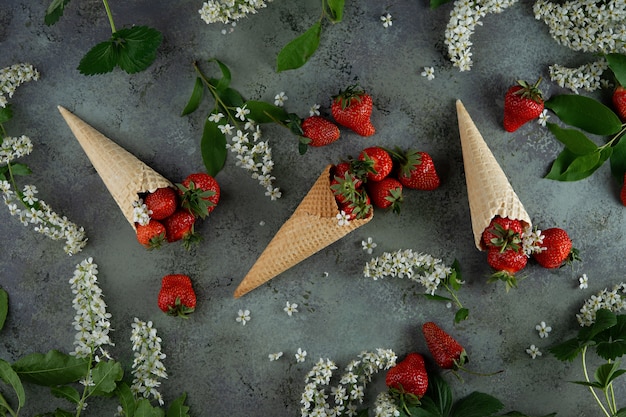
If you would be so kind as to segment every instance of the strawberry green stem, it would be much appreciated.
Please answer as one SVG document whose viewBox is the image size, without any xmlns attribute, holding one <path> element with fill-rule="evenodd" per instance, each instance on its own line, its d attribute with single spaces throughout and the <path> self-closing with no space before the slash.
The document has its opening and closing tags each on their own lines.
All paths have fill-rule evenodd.
<svg viewBox="0 0 626 417">
<path fill-rule="evenodd" d="M 587 368 L 586 363 L 586 357 L 587 345 L 582 350 L 582 355 L 581 353 L 582 361 L 582 365 L 585 378 L 586 382 L 590 383 L 591 382 L 589 377 Z M 594 390 L 590 385 L 588 388 L 595 399 L 600 408 L 607 417 L 611 417 L 611 416 L 604 406 Z"/>
<path fill-rule="evenodd" d="M 111 11 L 107 0 L 103 0 L 103 2 L 109 21 L 111 27 L 112 33 L 116 33 L 116 28 L 113 19 Z"/>
</svg>

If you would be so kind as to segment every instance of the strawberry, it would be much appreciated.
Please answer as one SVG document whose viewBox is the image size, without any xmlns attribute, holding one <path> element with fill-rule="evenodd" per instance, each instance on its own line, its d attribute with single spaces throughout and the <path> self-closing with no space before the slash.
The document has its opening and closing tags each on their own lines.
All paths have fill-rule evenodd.
<svg viewBox="0 0 626 417">
<path fill-rule="evenodd" d="M 425 322 L 422 327 L 422 332 L 426 341 L 429 350 L 438 366 L 444 369 L 458 369 L 468 362 L 468 357 L 465 350 L 455 339 L 433 322 Z"/>
<path fill-rule="evenodd" d="M 166 232 L 166 235 L 168 242 L 173 242 L 183 240 L 184 245 L 188 250 L 191 246 L 191 245 L 198 242 L 200 238 L 194 231 L 194 226 L 196 219 L 194 215 L 184 209 L 180 209 L 164 220 L 164 224 Z"/>
<path fill-rule="evenodd" d="M 541 78 L 533 85 L 529 85 L 527 82 L 520 80 L 517 85 L 510 87 L 505 95 L 504 108 L 504 117 L 503 124 L 506 131 L 511 132 L 515 131 L 524 124 L 539 117 L 544 109 L 544 103 L 541 91 L 537 88 L 542 79 Z"/>
<path fill-rule="evenodd" d="M 542 252 L 533 253 L 533 258 L 542 266 L 546 268 L 557 268 L 562 266 L 566 263 L 570 263 L 574 260 L 578 260 L 578 251 L 572 248 L 572 242 L 566 231 L 560 228 L 549 228 L 541 232 L 543 236 L 543 241 L 541 244 Z"/>
<path fill-rule="evenodd" d="M 214 210 L 220 199 L 220 188 L 218 183 L 213 177 L 206 173 L 194 173 L 186 177 L 181 184 L 177 184 L 178 189 L 181 197 L 181 206 L 189 211 L 196 216 L 204 218 Z"/>
<path fill-rule="evenodd" d="M 507 291 L 511 288 L 517 287 L 517 282 L 515 274 L 521 270 L 526 266 L 528 258 L 521 248 L 516 249 L 510 248 L 503 250 L 497 247 L 493 247 L 488 249 L 487 263 L 496 271 L 489 279 L 488 282 L 494 282 L 500 280 L 505 282 Z"/>
<path fill-rule="evenodd" d="M 177 274 L 163 276 L 161 287 L 158 296 L 158 306 L 161 310 L 169 315 L 177 316 L 185 318 L 196 309 L 196 295 L 190 279 L 187 275 Z"/>
<path fill-rule="evenodd" d="M 370 197 L 372 202 L 376 207 L 384 209 L 390 209 L 396 213 L 400 213 L 401 205 L 403 201 L 402 191 L 403 187 L 401 183 L 396 179 L 391 177 L 387 177 L 379 181 L 368 182 L 366 185 L 367 193 Z"/>
<path fill-rule="evenodd" d="M 426 371 L 424 358 L 419 353 L 409 353 L 403 360 L 387 371 L 386 378 L 386 384 L 391 390 L 401 394 L 407 394 L 415 396 L 418 399 L 424 396 L 428 387 L 428 376 Z"/>
<path fill-rule="evenodd" d="M 303 132 L 302 136 L 308 140 L 305 144 L 315 147 L 321 147 L 332 143 L 339 139 L 340 135 L 339 128 L 332 122 L 320 116 L 312 116 L 303 120 L 301 126 Z"/>
<path fill-rule="evenodd" d="M 495 216 L 491 221 L 488 227 L 483 231 L 482 238 L 482 243 L 485 248 L 489 248 L 496 247 L 502 251 L 508 248 L 519 249 L 521 242 L 521 236 L 523 232 L 523 224 L 518 220 L 505 217 Z"/>
<path fill-rule="evenodd" d="M 389 153 L 384 149 L 375 145 L 374 147 L 369 147 L 360 152 L 358 159 L 361 161 L 365 162 L 366 176 L 367 180 L 376 181 L 380 181 L 391 173 L 393 166 L 393 161 Z"/>
<path fill-rule="evenodd" d="M 626 121 L 626 90 L 623 86 L 619 85 L 614 91 L 612 97 L 612 101 L 617 114 L 622 121 Z"/>
<path fill-rule="evenodd" d="M 622 186 L 620 193 L 620 199 L 623 205 L 626 206 L 626 172 L 624 175 Z"/>
<path fill-rule="evenodd" d="M 136 224 L 136 232 L 137 240 L 144 246 L 148 249 L 156 249 L 160 248 L 162 244 L 166 239 L 166 230 L 163 224 L 156 220 L 151 219 L 147 225 Z"/>
<path fill-rule="evenodd" d="M 337 123 L 352 130 L 356 133 L 362 136 L 370 136 L 375 133 L 375 129 L 370 120 L 373 104 L 371 96 L 356 86 L 352 86 L 334 96 L 331 106 L 331 113 Z"/>
<path fill-rule="evenodd" d="M 175 190 L 169 187 L 165 187 L 163 188 L 159 188 L 145 197 L 145 203 L 147 207 L 151 212 L 150 217 L 156 220 L 162 220 L 174 213 L 178 206 L 177 194 L 176 194 Z"/>
<path fill-rule="evenodd" d="M 409 150 L 405 152 L 396 152 L 390 153 L 399 166 L 397 176 L 402 185 L 408 188 L 427 191 L 433 190 L 439 187 L 440 183 L 440 179 L 436 171 L 433 160 L 429 154 L 425 152 L 419 152 L 415 150 Z"/>
<path fill-rule="evenodd" d="M 337 180 L 338 179 L 345 179 L 347 175 L 355 181 L 354 186 L 359 189 L 363 183 L 360 177 L 362 174 L 358 172 L 359 166 L 356 161 L 342 161 L 333 167 L 332 172 L 332 177 Z"/>
</svg>

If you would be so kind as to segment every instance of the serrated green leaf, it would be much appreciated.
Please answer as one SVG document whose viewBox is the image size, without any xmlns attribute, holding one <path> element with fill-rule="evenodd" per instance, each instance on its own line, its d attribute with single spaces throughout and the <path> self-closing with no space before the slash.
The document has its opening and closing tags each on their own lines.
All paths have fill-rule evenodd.
<svg viewBox="0 0 626 417">
<path fill-rule="evenodd" d="M 81 396 L 76 389 L 72 387 L 67 385 L 55 387 L 51 387 L 51 392 L 54 397 L 65 399 L 75 404 L 77 404 L 80 402 Z"/>
<path fill-rule="evenodd" d="M 20 379 L 18 375 L 14 370 L 9 363 L 1 359 L 0 360 L 0 379 L 10 386 L 11 386 L 16 395 L 18 402 L 18 409 L 24 406 L 26 397 L 24 389 Z"/>
<path fill-rule="evenodd" d="M 218 91 L 222 91 L 230 86 L 231 78 L 231 74 L 230 70 L 227 65 L 226 65 L 219 60 L 214 58 L 209 61 L 213 61 L 217 63 L 223 76 L 216 82 L 215 86 Z"/>
<path fill-rule="evenodd" d="M 118 64 L 120 68 L 130 74 L 133 74 L 147 69 L 154 61 L 157 55 L 157 50 L 162 41 L 162 34 L 155 29 L 144 26 L 133 26 L 135 27 L 122 29 L 113 34 L 112 40 L 118 47 Z"/>
<path fill-rule="evenodd" d="M 504 408 L 504 404 L 499 400 L 491 395 L 479 392 L 473 392 L 455 403 L 451 410 L 450 417 L 486 417 L 490 416 Z"/>
<path fill-rule="evenodd" d="M 10 120 L 13 116 L 12 108 L 10 104 L 7 104 L 4 108 L 0 108 L 0 124 L 2 124 Z"/>
<path fill-rule="evenodd" d="M 166 417 L 189 417 L 188 410 L 189 412 L 189 407 L 184 404 L 186 400 L 186 393 L 183 393 L 171 403 L 166 413 Z"/>
<path fill-rule="evenodd" d="M 0 286 L 0 329 L 1 331 L 4 326 L 5 322 L 8 315 L 9 301 L 9 296 L 7 292 L 2 288 Z"/>
<path fill-rule="evenodd" d="M 90 395 L 107 395 L 113 392 L 116 388 L 117 382 L 121 380 L 123 376 L 123 370 L 121 364 L 115 361 L 101 361 L 92 369 L 91 374 L 93 385 L 89 387 Z"/>
<path fill-rule="evenodd" d="M 618 315 L 616 318 L 616 323 L 595 335 L 593 339 L 596 343 L 596 353 L 604 359 L 613 361 L 626 354 L 626 316 L 622 315 Z"/>
<path fill-rule="evenodd" d="M 584 327 L 579 330 L 578 338 L 581 342 L 585 343 L 592 340 L 596 340 L 596 336 L 608 329 L 616 325 L 618 322 L 616 314 L 611 311 L 607 309 L 599 309 L 596 313 L 595 322 L 590 326 Z"/>
<path fill-rule="evenodd" d="M 73 417 L 76 415 L 72 412 L 57 408 L 54 413 L 53 416 L 54 417 Z"/>
<path fill-rule="evenodd" d="M 45 24 L 49 26 L 54 24 L 60 19 L 63 14 L 65 6 L 68 4 L 70 0 L 53 0 L 46 10 L 44 20 Z"/>
<path fill-rule="evenodd" d="M 107 73 L 113 71 L 117 64 L 118 60 L 117 51 L 112 42 L 109 40 L 100 43 L 90 49 L 87 53 L 81 60 L 78 67 L 79 72 L 84 75 L 94 75 Z"/>
<path fill-rule="evenodd" d="M 280 72 L 298 68 L 304 65 L 317 49 L 319 45 L 321 34 L 321 21 L 318 21 L 304 33 L 291 41 L 279 52 L 277 59 L 277 71 Z"/>
<path fill-rule="evenodd" d="M 617 378 L 625 373 L 626 373 L 626 370 L 619 368 L 620 364 L 619 362 L 613 362 L 604 364 L 598 367 L 594 375 L 595 380 L 597 381 L 601 389 L 605 389 Z"/>
<path fill-rule="evenodd" d="M 574 94 L 572 95 L 560 95 L 554 96 L 545 102 L 545 107 L 551 110 L 566 124 L 576 127 L 593 134 L 606 136 L 614 134 L 620 131 L 622 124 L 619 118 L 610 108 L 600 102 L 588 97 Z"/>
<path fill-rule="evenodd" d="M 583 345 L 578 338 L 574 338 L 553 346 L 549 348 L 549 352 L 555 356 L 558 359 L 562 361 L 573 361 L 581 352 Z"/>
<path fill-rule="evenodd" d="M 563 143 L 569 151 L 576 155 L 586 155 L 595 152 L 599 147 L 583 133 L 576 129 L 565 129 L 553 123 L 546 123 L 549 129 L 561 143 Z"/>
<path fill-rule="evenodd" d="M 547 179 L 562 181 L 577 181 L 588 177 L 594 173 L 610 156 L 612 152 L 612 148 L 603 148 L 596 152 L 589 154 L 580 156 L 574 154 L 565 148 L 553 162 L 550 172 L 546 176 Z"/>
<path fill-rule="evenodd" d="M 32 174 L 32 172 L 30 168 L 26 165 L 21 163 L 13 163 L 15 164 L 11 164 L 11 171 L 14 176 L 26 176 Z"/>
<path fill-rule="evenodd" d="M 612 71 L 620 85 L 626 86 L 626 55 L 615 53 L 607 54 L 606 57 L 609 67 Z"/>
<path fill-rule="evenodd" d="M 13 368 L 22 379 L 39 385 L 48 386 L 63 385 L 77 381 L 86 375 L 90 364 L 88 359 L 80 358 L 62 353 L 56 350 L 52 350 L 45 354 L 35 353 L 24 356 L 12 365 Z"/>
<path fill-rule="evenodd" d="M 245 102 L 245 106 L 251 112 L 246 116 L 251 120 L 252 120 L 259 124 L 275 122 L 285 122 L 288 118 L 288 114 L 284 108 L 265 102 L 249 100 Z"/>
<path fill-rule="evenodd" d="M 451 411 L 453 403 L 452 393 L 449 384 L 438 374 L 432 374 L 429 379 L 429 384 L 427 394 L 429 399 L 431 399 L 438 413 L 443 416 L 447 416 Z"/>
<path fill-rule="evenodd" d="M 430 0 L 430 8 L 433 9 L 437 8 L 438 7 L 451 1 L 453 0 Z"/>
<path fill-rule="evenodd" d="M 336 23 L 340 22 L 343 18 L 344 4 L 346 0 L 327 0 L 327 5 L 329 9 L 331 22 Z"/>
<path fill-rule="evenodd" d="M 137 406 L 135 412 L 134 417 L 164 417 L 164 412 L 162 409 L 154 407 L 151 405 L 149 400 L 143 398 L 137 401 Z"/>
<path fill-rule="evenodd" d="M 195 81 L 193 90 L 191 96 L 181 114 L 183 116 L 193 113 L 199 106 L 203 97 L 204 93 L 204 85 L 201 78 L 197 77 Z"/>
<path fill-rule="evenodd" d="M 626 140 L 622 137 L 613 145 L 612 150 L 613 150 L 610 159 L 610 163 L 611 171 L 612 175 L 618 183 L 618 184 L 622 185 L 626 171 Z"/>
<path fill-rule="evenodd" d="M 127 384 L 122 382 L 123 383 L 118 384 L 115 391 L 115 394 L 124 412 L 126 417 L 134 417 L 135 407 L 136 409 L 136 404 L 134 396 L 130 388 Z"/>
<path fill-rule="evenodd" d="M 217 175 L 224 166 L 227 154 L 226 145 L 226 137 L 219 129 L 217 123 L 211 121 L 207 119 L 204 126 L 201 142 L 201 152 L 203 161 L 208 174 L 214 177 Z"/>
</svg>

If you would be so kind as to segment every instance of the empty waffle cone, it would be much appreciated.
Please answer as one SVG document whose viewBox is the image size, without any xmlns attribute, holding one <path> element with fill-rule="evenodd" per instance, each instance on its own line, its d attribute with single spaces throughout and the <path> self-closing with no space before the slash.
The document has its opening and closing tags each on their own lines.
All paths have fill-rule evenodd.
<svg viewBox="0 0 626 417">
<path fill-rule="evenodd" d="M 460 100 L 456 100 L 456 104 L 467 188 L 472 226 L 476 247 L 480 250 L 486 249 L 482 243 L 481 239 L 483 232 L 489 225 L 491 221 L 496 215 L 519 220 L 528 227 L 532 226 L 530 218 L 503 171 Z"/>
<path fill-rule="evenodd" d="M 330 187 L 330 170 L 333 165 L 328 165 L 291 216 L 281 227 L 236 289 L 234 295 L 236 299 L 254 289 L 338 240 L 350 232 L 372 220 L 373 214 L 364 219 L 355 219 L 342 226 L 338 225 L 337 215 L 339 211 L 334 195 Z"/>
<path fill-rule="evenodd" d="M 132 154 L 108 138 L 91 126 L 63 107 L 58 105 L 59 110 L 89 159 L 131 226 L 135 228 L 133 217 L 133 203 L 139 199 L 138 194 L 152 192 L 159 188 L 168 187 L 173 187 L 172 183 L 137 158 Z"/>
</svg>

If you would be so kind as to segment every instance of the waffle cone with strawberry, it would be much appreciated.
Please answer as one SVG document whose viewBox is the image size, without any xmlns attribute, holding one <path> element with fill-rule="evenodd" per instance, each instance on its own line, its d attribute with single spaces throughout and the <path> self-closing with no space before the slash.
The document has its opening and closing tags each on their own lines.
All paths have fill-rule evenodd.
<svg viewBox="0 0 626 417">
<path fill-rule="evenodd" d="M 133 218 L 133 204 L 138 198 L 138 194 L 155 192 L 158 188 L 173 187 L 173 184 L 129 152 L 98 131 L 62 106 L 57 106 L 60 112 L 114 199 L 120 208 L 123 214 L 132 227 L 136 228 Z"/>
<path fill-rule="evenodd" d="M 370 221 L 373 215 L 362 219 L 353 219 L 346 225 L 339 225 L 337 217 L 339 211 L 335 196 L 330 187 L 330 172 L 333 165 L 328 165 L 323 171 L 307 194 L 300 203 L 292 215 L 281 227 L 244 278 L 235 291 L 234 296 L 238 298 L 261 285 L 345 236 L 349 233 Z"/>
<path fill-rule="evenodd" d="M 532 227 L 531 219 L 507 178 L 461 101 L 457 100 L 456 104 L 460 137 L 461 141 L 472 227 L 476 247 L 480 250 L 487 250 L 481 238 L 485 230 L 496 216 L 518 220 L 526 227 Z"/>
</svg>

